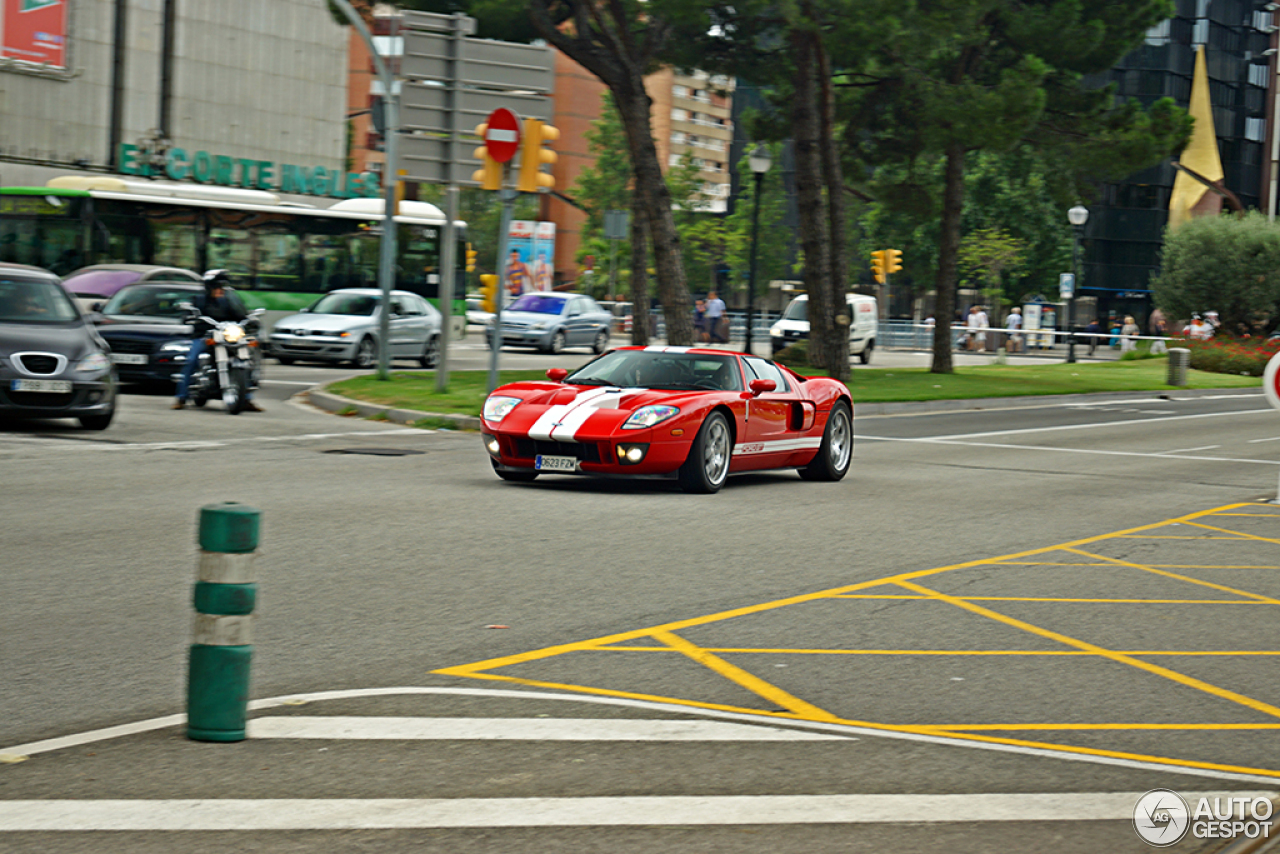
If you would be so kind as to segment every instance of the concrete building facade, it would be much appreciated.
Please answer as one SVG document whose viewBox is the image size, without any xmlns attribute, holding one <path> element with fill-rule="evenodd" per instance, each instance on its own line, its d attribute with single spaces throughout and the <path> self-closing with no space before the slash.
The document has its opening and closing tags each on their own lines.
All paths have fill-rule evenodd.
<svg viewBox="0 0 1280 854">
<path fill-rule="evenodd" d="M 11 59 L 0 62 L 0 185 L 39 185 L 56 175 L 116 173 L 136 166 L 152 151 L 160 162 L 171 149 L 281 164 L 299 164 L 336 173 L 345 169 L 348 28 L 337 23 L 323 0 L 220 0 L 200 3 L 163 0 L 57 0 L 65 14 L 66 70 Z M 119 145 L 135 146 L 122 160 Z"/>
<path fill-rule="evenodd" d="M 699 177 L 702 181 L 700 210 L 715 213 L 726 213 L 730 194 L 732 166 L 730 152 L 733 136 L 732 106 L 733 80 L 696 71 L 688 75 L 679 74 L 669 66 L 645 78 L 646 88 L 652 100 L 652 129 L 660 160 L 665 170 L 677 166 L 689 155 L 700 168 Z"/>
</svg>

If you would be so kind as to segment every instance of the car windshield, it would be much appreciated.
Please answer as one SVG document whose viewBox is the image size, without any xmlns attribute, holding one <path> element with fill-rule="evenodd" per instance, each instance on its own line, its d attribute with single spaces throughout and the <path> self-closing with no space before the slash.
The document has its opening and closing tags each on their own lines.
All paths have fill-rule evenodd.
<svg viewBox="0 0 1280 854">
<path fill-rule="evenodd" d="M 562 313 L 567 300 L 561 298 L 539 294 L 524 294 L 507 307 L 507 311 L 521 311 L 557 315 Z"/>
<path fill-rule="evenodd" d="M 108 300 L 101 310 L 101 314 L 113 317 L 142 318 L 164 321 L 181 322 L 186 316 L 181 304 L 191 303 L 200 295 L 199 288 L 177 287 L 171 284 L 139 284 L 124 288 Z"/>
<path fill-rule="evenodd" d="M 796 321 L 807 321 L 807 300 L 793 300 L 787 307 L 782 319 Z"/>
<path fill-rule="evenodd" d="M 44 324 L 65 323 L 78 320 L 81 315 L 65 289 L 57 281 L 22 277 L 0 273 L 0 321 L 27 324 Z"/>
<path fill-rule="evenodd" d="M 599 357 L 571 374 L 564 381 L 568 384 L 682 390 L 711 390 L 740 391 L 743 387 L 736 357 L 728 355 L 665 352 L 642 350 L 616 350 Z"/>
<path fill-rule="evenodd" d="M 322 298 L 311 307 L 310 312 L 318 314 L 344 315 L 351 316 L 372 316 L 378 306 L 380 301 L 378 297 L 365 294 L 355 294 L 334 292 L 327 295 Z"/>
</svg>

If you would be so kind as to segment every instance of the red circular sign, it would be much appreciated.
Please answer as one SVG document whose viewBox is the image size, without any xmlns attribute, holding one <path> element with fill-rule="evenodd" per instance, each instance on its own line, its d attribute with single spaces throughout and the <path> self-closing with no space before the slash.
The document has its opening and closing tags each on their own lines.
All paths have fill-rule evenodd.
<svg viewBox="0 0 1280 854">
<path fill-rule="evenodd" d="M 512 110 L 505 108 L 497 108 L 489 114 L 485 136 L 485 143 L 490 157 L 496 162 L 503 163 L 510 161 L 518 151 L 520 138 L 520 119 Z"/>
</svg>

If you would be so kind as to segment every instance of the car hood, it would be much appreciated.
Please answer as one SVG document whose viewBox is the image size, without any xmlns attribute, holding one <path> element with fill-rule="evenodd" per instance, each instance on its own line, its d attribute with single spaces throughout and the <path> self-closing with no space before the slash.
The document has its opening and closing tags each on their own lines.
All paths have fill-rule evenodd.
<svg viewBox="0 0 1280 854">
<path fill-rule="evenodd" d="M 46 352 L 62 355 L 73 361 L 84 357 L 99 346 L 91 329 L 80 321 L 64 324 L 0 324 L 0 358 L 16 352 Z"/>
<path fill-rule="evenodd" d="M 368 316 L 337 315 L 306 313 L 298 313 L 286 317 L 275 323 L 273 329 L 279 333 L 291 332 L 296 329 L 305 330 L 309 332 L 340 332 L 370 326 L 376 323 L 378 319 L 377 315 Z"/>
<path fill-rule="evenodd" d="M 508 311 L 503 310 L 502 315 L 502 322 L 515 325 L 529 326 L 539 322 L 546 322 L 550 324 L 558 323 L 563 319 L 564 315 L 554 315 L 540 312 Z"/>
<path fill-rule="evenodd" d="M 194 334 L 193 328 L 187 324 L 159 322 L 131 322 L 107 321 L 97 327 L 99 334 L 109 342 L 112 338 L 148 339 L 152 340 L 192 338 Z"/>
<path fill-rule="evenodd" d="M 512 410 L 500 424 L 504 431 L 528 432 L 536 438 L 572 440 L 579 429 L 585 426 L 591 433 L 608 432 L 618 428 L 634 412 L 642 407 L 657 404 L 667 404 L 679 407 L 682 416 L 705 409 L 726 398 L 737 396 L 738 392 L 679 391 L 592 386 L 586 387 L 539 382 L 510 384 L 495 390 L 494 395 L 518 397 L 524 401 Z M 637 437 L 646 431 L 635 430 Z"/>
</svg>

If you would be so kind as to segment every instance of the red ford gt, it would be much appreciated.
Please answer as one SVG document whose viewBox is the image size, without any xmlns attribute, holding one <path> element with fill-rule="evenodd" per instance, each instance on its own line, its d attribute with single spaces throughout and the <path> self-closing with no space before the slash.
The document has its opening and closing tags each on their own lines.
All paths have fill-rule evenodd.
<svg viewBox="0 0 1280 854">
<path fill-rule="evenodd" d="M 827 378 L 805 378 L 766 359 L 721 350 L 655 346 L 622 348 L 606 353 L 572 373 L 562 369 L 548 370 L 549 382 L 519 382 L 497 388 L 486 400 L 483 411 L 483 440 L 495 471 L 504 480 L 529 482 L 542 473 L 660 476 L 676 477 L 688 492 L 715 493 L 731 473 L 795 467 L 805 480 L 839 481 L 849 469 L 853 448 L 852 405 L 847 386 Z"/>
</svg>

